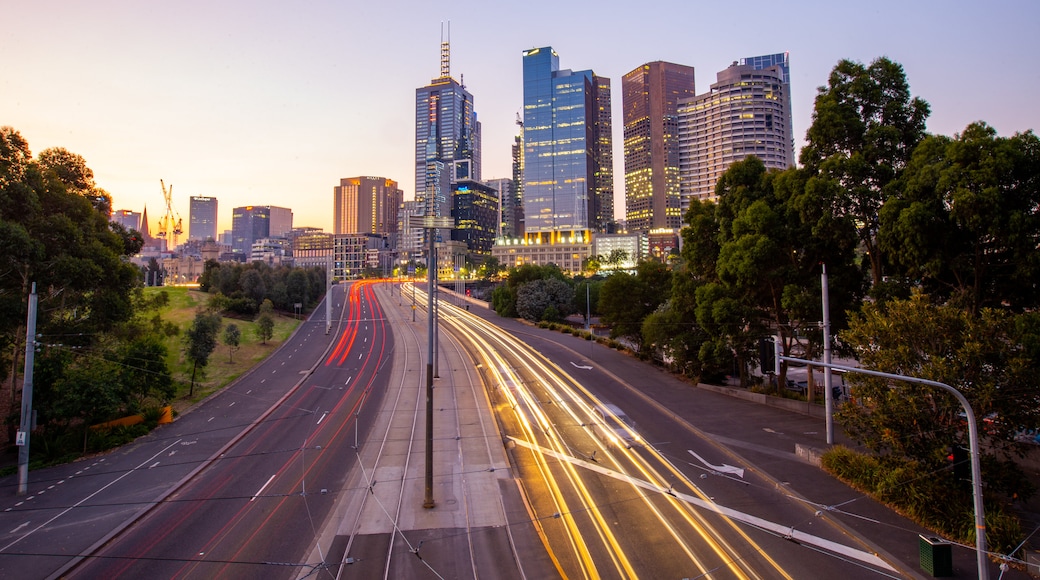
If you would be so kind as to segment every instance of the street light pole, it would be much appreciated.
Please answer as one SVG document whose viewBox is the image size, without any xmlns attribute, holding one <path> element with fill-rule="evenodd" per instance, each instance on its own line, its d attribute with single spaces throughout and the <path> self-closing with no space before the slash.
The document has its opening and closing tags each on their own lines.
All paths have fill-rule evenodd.
<svg viewBox="0 0 1040 580">
<path fill-rule="evenodd" d="M 952 394 L 961 405 L 965 413 L 968 428 L 972 477 L 973 502 L 976 532 L 977 572 L 979 580 L 990 580 L 987 565 L 986 531 L 981 481 L 978 429 L 975 415 L 967 399 L 956 388 L 941 382 L 847 366 L 783 356 L 777 352 L 776 361 L 795 362 L 825 367 L 828 371 L 833 369 L 850 373 L 864 374 L 894 380 L 898 380 L 938 387 Z"/>
</svg>

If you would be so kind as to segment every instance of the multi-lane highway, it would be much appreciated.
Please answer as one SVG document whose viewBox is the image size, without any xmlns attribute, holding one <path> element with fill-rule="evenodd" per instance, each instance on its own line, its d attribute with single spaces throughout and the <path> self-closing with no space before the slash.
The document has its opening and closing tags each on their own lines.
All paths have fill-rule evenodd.
<svg viewBox="0 0 1040 580">
<path fill-rule="evenodd" d="M 694 578 L 898 577 L 901 573 L 841 527 L 675 413 L 641 393 L 629 380 L 578 351 L 602 347 L 573 339 L 572 346 L 532 334 L 523 339 L 443 300 L 434 406 L 434 509 L 423 509 L 425 295 L 416 289 L 418 310 L 390 284 L 359 282 L 333 288 L 337 323 L 327 336 L 323 319 L 309 321 L 272 358 L 197 409 L 124 450 L 94 460 L 33 473 L 29 497 L 0 496 L 0 573 L 3 577 L 296 578 L 545 578 Z"/>
</svg>

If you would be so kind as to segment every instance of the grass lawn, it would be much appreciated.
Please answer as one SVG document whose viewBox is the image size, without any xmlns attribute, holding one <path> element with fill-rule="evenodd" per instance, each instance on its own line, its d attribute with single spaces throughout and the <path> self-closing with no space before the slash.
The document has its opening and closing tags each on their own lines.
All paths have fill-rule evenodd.
<svg viewBox="0 0 1040 580">
<path fill-rule="evenodd" d="M 196 309 L 205 307 L 210 295 L 193 288 L 179 287 L 156 287 L 144 289 L 147 296 L 164 291 L 169 295 L 169 303 L 160 313 L 163 320 L 175 324 L 180 330 L 179 335 L 167 338 L 168 357 L 167 362 L 177 386 L 177 393 L 173 402 L 174 410 L 181 411 L 225 386 L 265 358 L 287 339 L 300 322 L 293 317 L 274 313 L 275 324 L 272 338 L 264 345 L 257 337 L 257 325 L 253 320 L 223 317 L 223 325 L 218 335 L 218 345 L 210 356 L 207 366 L 196 373 L 194 393 L 189 396 L 192 366 L 183 353 L 184 337 L 195 317 Z M 241 332 L 240 347 L 231 356 L 228 346 L 223 343 L 224 329 L 230 324 L 236 324 Z"/>
</svg>

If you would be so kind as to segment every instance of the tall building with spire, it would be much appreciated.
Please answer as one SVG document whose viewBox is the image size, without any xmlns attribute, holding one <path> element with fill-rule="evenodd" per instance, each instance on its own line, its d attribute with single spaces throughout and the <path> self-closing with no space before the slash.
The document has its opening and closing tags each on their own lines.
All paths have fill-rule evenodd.
<svg viewBox="0 0 1040 580">
<path fill-rule="evenodd" d="M 466 89 L 464 84 L 450 76 L 450 38 L 442 40 L 440 74 L 427 85 L 416 89 L 415 131 L 415 199 L 423 204 L 426 216 L 449 217 L 451 213 L 451 183 L 460 180 L 480 181 L 481 177 L 481 133 L 472 95 Z"/>
<path fill-rule="evenodd" d="M 679 161 L 678 101 L 696 95 L 694 67 L 657 61 L 645 64 L 627 73 L 622 79 L 626 216 L 627 230 L 646 233 L 654 229 L 676 229 L 681 227 Z"/>
<path fill-rule="evenodd" d="M 559 56 L 550 46 L 523 51 L 523 137 L 524 155 L 523 199 L 525 238 L 528 244 L 588 243 L 592 232 L 608 232 L 613 220 L 613 184 L 611 127 L 610 80 L 589 70 L 577 72 L 559 68 Z"/>
</svg>

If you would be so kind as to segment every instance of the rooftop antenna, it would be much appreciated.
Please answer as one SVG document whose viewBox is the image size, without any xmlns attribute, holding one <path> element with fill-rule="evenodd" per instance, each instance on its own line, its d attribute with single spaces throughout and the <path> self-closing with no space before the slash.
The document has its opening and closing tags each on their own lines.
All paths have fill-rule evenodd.
<svg viewBox="0 0 1040 580">
<path fill-rule="evenodd" d="M 445 26 L 442 22 L 441 35 L 441 51 L 440 74 L 440 78 L 450 78 L 450 20 L 447 23 L 447 36 L 445 36 Z"/>
</svg>

